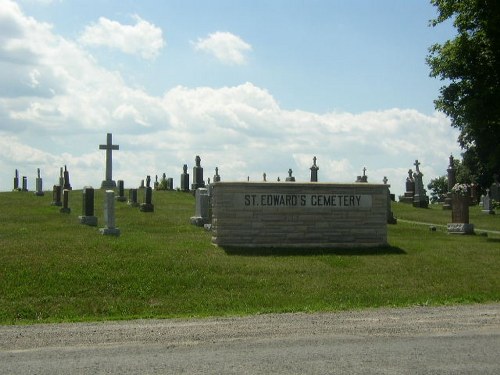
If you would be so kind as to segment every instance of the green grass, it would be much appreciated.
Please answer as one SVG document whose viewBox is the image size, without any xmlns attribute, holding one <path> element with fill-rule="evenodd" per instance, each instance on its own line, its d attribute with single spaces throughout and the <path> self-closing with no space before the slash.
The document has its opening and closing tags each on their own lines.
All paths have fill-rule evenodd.
<svg viewBox="0 0 500 375">
<path fill-rule="evenodd" d="M 99 235 L 97 228 L 80 225 L 77 218 L 81 210 L 81 191 L 73 191 L 70 198 L 71 214 L 61 214 L 58 207 L 50 206 L 51 194 L 41 197 L 19 192 L 0 193 L 0 324 L 117 319 L 239 315 L 273 312 L 330 311 L 385 306 L 432 305 L 500 301 L 500 242 L 489 236 L 466 236 L 448 235 L 442 227 L 432 233 L 427 226 L 401 222 L 388 226 L 390 247 L 358 250 L 338 249 L 223 249 L 211 245 L 209 232 L 189 224 L 189 218 L 194 212 L 194 198 L 189 194 L 178 192 L 154 192 L 155 213 L 145 213 L 116 201 L 116 222 L 122 233 L 118 238 Z M 401 204 L 393 204 L 393 211 L 398 218 L 440 224 L 450 222 L 451 213 L 440 208 L 417 209 Z M 477 228 L 500 230 L 500 215 L 485 215 L 472 207 L 471 220 Z M 102 208 L 103 192 L 96 190 L 96 213 L 99 218 L 99 227 L 103 225 Z"/>
</svg>

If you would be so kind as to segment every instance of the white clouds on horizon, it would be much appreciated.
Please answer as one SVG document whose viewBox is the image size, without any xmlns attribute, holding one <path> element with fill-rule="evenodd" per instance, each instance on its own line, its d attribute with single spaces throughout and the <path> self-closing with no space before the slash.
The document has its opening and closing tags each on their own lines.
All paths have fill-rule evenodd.
<svg viewBox="0 0 500 375">
<path fill-rule="evenodd" d="M 79 40 L 84 45 L 95 47 L 103 46 L 117 49 L 128 54 L 139 55 L 143 58 L 149 60 L 154 60 L 166 44 L 164 40 L 162 30 L 154 25 L 144 20 L 137 15 L 132 15 L 136 22 L 135 25 L 124 25 L 116 21 L 110 20 L 104 17 L 100 17 L 98 22 L 86 27 Z"/>
<path fill-rule="evenodd" d="M 44 175 L 57 177 L 60 166 L 67 163 L 75 189 L 90 184 L 98 186 L 104 175 L 104 154 L 98 150 L 98 144 L 103 143 L 107 132 L 111 132 L 120 149 L 114 158 L 115 178 L 124 179 L 127 186 L 135 186 L 147 174 L 156 175 L 165 172 L 178 184 L 178 176 L 186 162 L 191 169 L 196 154 L 201 156 L 206 178 L 212 176 L 214 168 L 218 167 L 223 180 L 260 180 L 265 171 L 270 181 L 286 177 L 288 169 L 292 168 L 298 180 L 307 180 L 313 155 L 318 157 L 320 181 L 352 182 L 366 165 L 370 182 L 380 182 L 385 174 L 396 189 L 403 186 L 406 172 L 416 158 L 420 159 L 425 179 L 444 174 L 449 154 L 459 152 L 456 141 L 457 133 L 443 114 L 426 115 L 412 109 L 391 109 L 359 113 L 331 112 L 322 114 L 298 110 L 284 110 L 268 91 L 249 82 L 230 87 L 174 87 L 159 98 L 127 85 L 119 73 L 105 70 L 77 43 L 54 34 L 51 27 L 24 15 L 16 4 L 7 0 L 0 0 L 1 9 L 11 9 L 0 17 L 7 22 L 9 33 L 0 35 L 7 43 L 0 45 L 0 67 L 5 67 L 10 74 L 0 74 L 0 87 L 10 88 L 0 92 L 0 190 L 10 190 L 14 168 L 21 169 L 21 174 L 30 175 L 40 166 Z"/>
<path fill-rule="evenodd" d="M 224 64 L 233 65 L 244 65 L 247 61 L 246 53 L 252 51 L 252 46 L 246 42 L 240 37 L 229 32 L 216 31 L 216 32 L 210 34 L 205 38 L 198 38 L 197 42 L 193 42 L 195 50 L 199 50 L 212 55 Z"/>
</svg>

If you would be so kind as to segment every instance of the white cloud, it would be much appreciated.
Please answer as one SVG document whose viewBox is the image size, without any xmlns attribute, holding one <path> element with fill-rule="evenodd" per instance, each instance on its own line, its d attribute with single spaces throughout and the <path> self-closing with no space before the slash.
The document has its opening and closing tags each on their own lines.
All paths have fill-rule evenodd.
<svg viewBox="0 0 500 375">
<path fill-rule="evenodd" d="M 116 21 L 110 20 L 104 17 L 100 17 L 97 23 L 87 26 L 79 39 L 82 44 L 90 46 L 104 46 L 117 49 L 128 54 L 140 55 L 142 58 L 150 60 L 155 59 L 166 44 L 163 38 L 162 31 L 160 28 L 144 20 L 135 14 L 133 17 L 136 21 L 135 25 L 123 25 Z"/>
<path fill-rule="evenodd" d="M 228 32 L 223 32 L 217 31 L 217 32 L 210 34 L 205 38 L 198 38 L 197 42 L 193 43 L 196 50 L 199 50 L 213 55 L 220 61 L 226 64 L 233 65 L 241 65 L 246 63 L 247 59 L 245 54 L 253 49 L 250 45 L 238 36 Z"/>
<path fill-rule="evenodd" d="M 42 168 L 46 187 L 56 181 L 60 166 L 67 164 L 73 187 L 78 188 L 88 185 L 99 186 L 104 176 L 104 153 L 98 149 L 107 132 L 112 132 L 114 143 L 121 146 L 113 158 L 115 179 L 124 179 L 127 187 L 136 186 L 147 174 L 160 175 L 164 172 L 178 184 L 183 164 L 188 164 L 191 171 L 196 154 L 201 156 L 206 178 L 213 176 L 216 166 L 223 180 L 261 180 L 265 171 L 269 180 L 284 179 L 290 167 L 298 181 L 308 180 L 313 156 L 318 157 L 319 181 L 353 182 L 366 166 L 370 182 L 381 182 L 384 176 L 388 177 L 395 193 L 402 193 L 406 176 L 415 159 L 420 159 L 425 184 L 433 177 L 445 174 L 450 152 L 458 156 L 457 133 L 442 114 L 425 115 L 411 109 L 391 109 L 360 113 L 333 112 L 321 114 L 298 110 L 284 110 L 267 90 L 248 82 L 232 87 L 175 87 L 160 97 L 129 87 L 118 73 L 104 69 L 76 43 L 56 35 L 50 26 L 25 16 L 16 4 L 7 0 L 0 0 L 0 22 L 5 33 L 0 34 L 0 66 L 7 70 L 0 70 L 0 190 L 11 190 L 14 169 L 19 168 L 21 175 L 34 176 L 37 168 Z"/>
</svg>

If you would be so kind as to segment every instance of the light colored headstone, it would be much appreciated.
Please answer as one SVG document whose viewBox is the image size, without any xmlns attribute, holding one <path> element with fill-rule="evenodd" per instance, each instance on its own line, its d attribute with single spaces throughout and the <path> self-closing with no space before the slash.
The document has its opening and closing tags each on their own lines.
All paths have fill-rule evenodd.
<svg viewBox="0 0 500 375">
<path fill-rule="evenodd" d="M 114 196 L 115 194 L 113 190 L 106 190 L 104 204 L 104 215 L 105 227 L 100 229 L 100 233 L 104 235 L 108 235 L 119 236 L 120 234 L 120 229 L 116 227 L 115 220 L 115 206 L 114 208 L 115 201 Z"/>
<path fill-rule="evenodd" d="M 105 188 L 107 189 L 116 187 L 116 182 L 112 178 L 112 150 L 119 150 L 119 145 L 112 145 L 112 134 L 107 132 L 107 143 L 104 145 L 99 145 L 99 149 L 106 150 L 106 169 L 105 180 L 102 181 L 101 188 Z"/>
<path fill-rule="evenodd" d="M 35 196 L 44 196 L 43 188 L 42 183 L 42 179 L 40 175 L 40 170 L 38 167 L 37 171 L 36 186 Z"/>
<path fill-rule="evenodd" d="M 210 222 L 210 199 L 208 189 L 204 188 L 197 188 L 195 195 L 195 215 L 189 219 L 192 225 L 203 226 Z"/>
</svg>

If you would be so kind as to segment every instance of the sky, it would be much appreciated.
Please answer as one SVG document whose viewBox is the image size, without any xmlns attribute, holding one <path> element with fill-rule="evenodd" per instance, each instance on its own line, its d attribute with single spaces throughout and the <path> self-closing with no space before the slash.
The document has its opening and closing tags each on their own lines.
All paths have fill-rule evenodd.
<svg viewBox="0 0 500 375">
<path fill-rule="evenodd" d="M 407 172 L 418 158 L 425 186 L 434 178 L 445 174 L 450 153 L 459 158 L 458 134 L 446 116 L 433 108 L 443 82 L 430 77 L 425 60 L 430 46 L 456 36 L 451 24 L 428 27 L 428 21 L 436 16 L 436 9 L 426 0 L 138 0 L 0 0 L 0 191 L 11 191 L 15 172 L 28 177 L 28 188 L 34 191 L 37 168 L 41 170 L 45 191 L 58 182 L 60 168 L 66 164 L 74 190 L 90 185 L 98 188 L 105 177 L 105 151 L 99 149 L 109 132 L 120 149 L 113 152 L 113 180 L 124 179 L 126 188 L 137 187 L 147 175 L 172 177 L 177 188 L 184 163 L 192 176 L 196 155 L 200 156 L 205 179 L 213 179 L 216 166 L 223 181 L 261 181 L 265 172 L 268 181 L 285 180 L 290 168 L 297 181 L 309 181 L 313 156 L 317 156 L 319 182 L 354 182 L 365 167 L 369 183 L 380 183 L 386 175 L 393 193 L 403 194 Z"/>
</svg>

